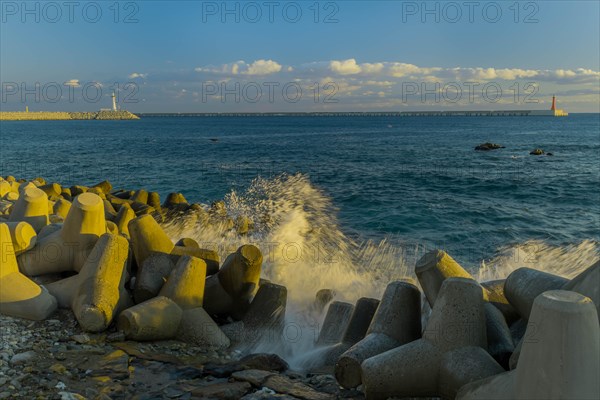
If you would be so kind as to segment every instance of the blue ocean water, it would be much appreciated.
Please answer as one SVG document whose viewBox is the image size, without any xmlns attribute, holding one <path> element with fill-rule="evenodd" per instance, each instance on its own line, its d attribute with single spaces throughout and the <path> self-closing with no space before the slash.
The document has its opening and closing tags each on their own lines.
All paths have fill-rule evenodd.
<svg viewBox="0 0 600 400">
<path fill-rule="evenodd" d="M 575 245 L 585 240 L 600 241 L 600 114 L 580 114 L 565 118 L 517 117 L 301 117 L 283 116 L 255 117 L 150 117 L 135 121 L 66 121 L 0 122 L 1 174 L 30 179 L 39 176 L 65 184 L 92 184 L 108 178 L 116 188 L 144 188 L 164 194 L 179 190 L 191 201 L 208 204 L 229 194 L 247 192 L 255 178 L 274 179 L 282 173 L 298 174 L 332 203 L 327 212 L 337 215 L 340 229 L 347 237 L 359 240 L 390 240 L 410 246 L 421 244 L 445 248 L 459 260 L 474 263 L 491 256 L 499 248 L 533 240 L 558 246 Z M 488 152 L 473 151 L 476 145 L 487 141 L 503 144 L 506 148 Z M 535 148 L 542 148 L 554 156 L 532 156 L 528 153 Z M 302 193 L 296 193 L 295 202 L 302 201 Z"/>
</svg>

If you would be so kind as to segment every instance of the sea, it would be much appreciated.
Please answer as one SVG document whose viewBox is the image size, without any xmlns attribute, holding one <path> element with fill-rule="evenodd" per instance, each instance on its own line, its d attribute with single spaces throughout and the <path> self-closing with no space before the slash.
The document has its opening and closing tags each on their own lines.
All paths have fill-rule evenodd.
<svg viewBox="0 0 600 400">
<path fill-rule="evenodd" d="M 571 278 L 600 259 L 600 114 L 570 114 L 567 118 L 525 117 L 277 116 L 147 117 L 134 121 L 1 121 L 0 126 L 0 175 L 29 179 L 39 176 L 64 185 L 91 185 L 106 179 L 116 188 L 156 190 L 164 198 L 169 192 L 181 192 L 188 200 L 208 207 L 222 199 L 231 217 L 245 216 L 253 220 L 254 230 L 244 235 L 192 221 L 172 221 L 164 226 L 171 238 L 192 237 L 202 245 L 218 249 L 223 257 L 243 243 L 255 244 L 263 251 L 263 278 L 288 287 L 287 342 L 279 351 L 292 363 L 302 363 L 316 331 L 308 328 L 322 321 L 323 315 L 315 315 L 313 304 L 318 289 L 334 289 L 337 300 L 354 301 L 360 297 L 379 297 L 390 280 L 413 276 L 414 263 L 428 250 L 443 249 L 480 281 L 504 278 L 517 267 L 531 267 Z M 498 143 L 505 148 L 484 152 L 474 148 L 484 142 Z M 529 155 L 536 147 L 544 150 L 548 155 Z"/>
</svg>

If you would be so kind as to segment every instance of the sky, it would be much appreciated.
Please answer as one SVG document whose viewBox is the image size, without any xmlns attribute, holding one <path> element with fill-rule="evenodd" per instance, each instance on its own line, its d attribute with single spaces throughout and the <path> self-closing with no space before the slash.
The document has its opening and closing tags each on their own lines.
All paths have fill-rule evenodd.
<svg viewBox="0 0 600 400">
<path fill-rule="evenodd" d="M 571 112 L 600 112 L 600 1 L 258 1 L 1 1 L 0 6 L 0 86 L 2 110 L 39 110 L 90 111 L 111 107 L 111 95 L 114 90 L 120 107 L 134 112 L 295 112 L 318 111 L 394 111 L 476 109 L 549 109 L 552 95 L 557 95 L 559 107 Z"/>
</svg>

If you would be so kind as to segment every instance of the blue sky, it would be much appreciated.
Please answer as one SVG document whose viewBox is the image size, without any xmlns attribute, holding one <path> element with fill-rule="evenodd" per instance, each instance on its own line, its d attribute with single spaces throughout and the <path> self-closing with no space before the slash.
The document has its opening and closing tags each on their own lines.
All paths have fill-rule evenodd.
<svg viewBox="0 0 600 400">
<path fill-rule="evenodd" d="M 71 10 L 62 2 L 1 2 L 0 73 L 2 84 L 2 109 L 71 110 L 93 110 L 110 105 L 110 93 L 116 88 L 121 106 L 135 112 L 331 111 L 340 110 L 496 109 L 547 108 L 552 94 L 558 94 L 561 107 L 573 112 L 600 112 L 600 1 L 486 1 L 462 2 L 360 1 L 242 1 L 238 2 L 174 1 L 103 1 L 80 1 Z"/>
</svg>

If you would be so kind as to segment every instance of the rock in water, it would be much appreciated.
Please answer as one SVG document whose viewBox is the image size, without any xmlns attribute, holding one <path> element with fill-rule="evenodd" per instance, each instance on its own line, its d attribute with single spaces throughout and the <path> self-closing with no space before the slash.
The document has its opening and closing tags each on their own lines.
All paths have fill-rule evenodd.
<svg viewBox="0 0 600 400">
<path fill-rule="evenodd" d="M 505 148 L 506 147 L 498 144 L 487 142 L 486 142 L 475 147 L 475 150 L 480 151 L 486 151 L 498 149 L 503 148 Z"/>
</svg>

